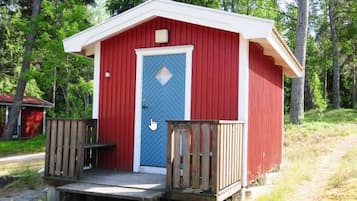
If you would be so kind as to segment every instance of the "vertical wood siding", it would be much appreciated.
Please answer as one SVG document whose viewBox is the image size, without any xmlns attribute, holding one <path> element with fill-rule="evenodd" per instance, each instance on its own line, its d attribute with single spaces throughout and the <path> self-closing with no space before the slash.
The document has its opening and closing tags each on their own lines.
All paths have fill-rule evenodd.
<svg viewBox="0 0 357 201">
<path fill-rule="evenodd" d="M 134 124 L 136 60 L 135 49 L 161 46 L 194 45 L 192 69 L 192 94 L 191 119 L 237 119 L 238 85 L 238 59 L 239 36 L 238 34 L 171 20 L 163 18 L 156 18 L 101 42 L 100 106 L 99 111 L 99 140 L 102 142 L 108 142 L 117 143 L 117 148 L 110 152 L 103 153 L 102 157 L 102 167 L 107 168 L 114 168 L 120 170 L 132 170 L 133 156 Z M 155 44 L 154 37 L 155 30 L 165 28 L 169 30 L 169 43 L 161 45 Z M 104 73 L 108 71 L 112 74 L 110 78 L 105 78 Z"/>
<path fill-rule="evenodd" d="M 283 73 L 281 68 L 276 66 L 271 58 L 263 55 L 263 50 L 257 45 L 253 43 L 250 43 L 249 60 L 250 65 L 249 72 L 249 121 L 248 154 L 248 180 L 251 181 L 255 179 L 260 175 L 280 164 L 282 156 L 282 143 L 283 109 L 282 111 L 283 103 Z"/>
<path fill-rule="evenodd" d="M 6 112 L 6 106 L 4 106 L 0 105 L 0 139 L 2 136 L 5 128 Z"/>
<path fill-rule="evenodd" d="M 43 132 L 43 108 L 35 107 L 24 107 L 26 108 L 21 111 L 21 133 L 20 137 L 33 137 L 37 135 L 38 134 L 42 134 Z"/>
</svg>

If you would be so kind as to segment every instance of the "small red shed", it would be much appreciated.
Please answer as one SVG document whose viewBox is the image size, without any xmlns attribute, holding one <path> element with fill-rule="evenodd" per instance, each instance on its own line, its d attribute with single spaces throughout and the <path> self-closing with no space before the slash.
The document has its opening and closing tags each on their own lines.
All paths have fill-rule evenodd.
<svg viewBox="0 0 357 201">
<path fill-rule="evenodd" d="M 24 96 L 23 99 L 22 106 L 17 123 L 17 126 L 13 134 L 13 138 L 22 138 L 33 137 L 38 134 L 44 133 L 45 129 L 46 108 L 50 108 L 54 106 L 45 100 L 33 97 L 28 97 Z M 11 106 L 14 100 L 14 96 L 10 95 L 0 94 L 0 139 L 2 136 L 5 128 L 6 122 L 7 124 L 9 113 L 10 115 Z"/>
<path fill-rule="evenodd" d="M 116 149 L 101 158 L 100 165 L 105 168 L 138 172 L 153 172 L 165 174 L 166 150 L 166 119 L 193 120 L 210 120 L 214 119 L 231 120 L 240 120 L 244 122 L 243 141 L 243 158 L 242 185 L 245 186 L 262 174 L 279 165 L 282 159 L 283 119 L 283 76 L 298 77 L 302 75 L 303 69 L 274 27 L 274 21 L 165 0 L 150 0 L 140 5 L 97 25 L 68 38 L 63 41 L 65 51 L 94 57 L 94 81 L 93 118 L 98 119 L 99 141 L 117 143 Z"/>
</svg>

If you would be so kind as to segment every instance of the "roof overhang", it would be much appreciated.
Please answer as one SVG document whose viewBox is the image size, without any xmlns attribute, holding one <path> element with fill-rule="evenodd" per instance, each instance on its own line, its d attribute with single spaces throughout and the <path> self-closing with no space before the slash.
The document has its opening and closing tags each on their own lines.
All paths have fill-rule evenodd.
<svg viewBox="0 0 357 201">
<path fill-rule="evenodd" d="M 21 107 L 31 107 L 46 108 L 53 108 L 54 106 L 51 102 L 50 104 L 52 105 L 40 105 L 34 104 L 25 103 L 21 104 Z M 6 102 L 0 102 L 0 105 L 5 106 L 12 106 L 13 104 L 14 103 Z"/>
<path fill-rule="evenodd" d="M 64 39 L 63 43 L 65 52 L 83 54 L 81 55 L 89 56 L 94 54 L 94 45 L 97 43 L 145 22 L 157 17 L 161 17 L 170 19 L 199 25 L 227 31 L 239 33 L 241 37 L 259 43 L 264 49 L 265 54 L 273 57 L 277 65 L 282 66 L 286 75 L 290 77 L 298 77 L 302 75 L 303 69 L 284 41 L 277 32 L 274 27 L 274 22 L 270 20 L 239 14 L 208 8 L 167 0 L 149 0 L 129 10 L 111 18 L 101 24 L 91 27 L 68 38 Z"/>
</svg>

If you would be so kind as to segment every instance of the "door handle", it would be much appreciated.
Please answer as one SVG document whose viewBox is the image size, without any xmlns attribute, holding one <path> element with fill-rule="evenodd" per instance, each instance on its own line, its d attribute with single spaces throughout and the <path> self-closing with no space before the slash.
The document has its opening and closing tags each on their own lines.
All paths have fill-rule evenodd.
<svg viewBox="0 0 357 201">
<path fill-rule="evenodd" d="M 156 131 L 158 127 L 158 122 L 152 119 L 150 119 L 150 124 L 148 126 L 151 130 L 152 131 Z"/>
<path fill-rule="evenodd" d="M 148 105 L 146 105 L 146 101 L 144 97 L 142 100 L 142 109 L 147 109 L 148 107 Z"/>
</svg>

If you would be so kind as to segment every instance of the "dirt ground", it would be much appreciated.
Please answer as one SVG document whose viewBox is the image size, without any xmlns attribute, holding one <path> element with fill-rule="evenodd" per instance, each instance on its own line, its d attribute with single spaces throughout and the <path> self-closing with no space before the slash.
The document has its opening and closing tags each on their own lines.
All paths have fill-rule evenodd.
<svg viewBox="0 0 357 201">
<path fill-rule="evenodd" d="M 31 189 L 21 191 L 17 191 L 13 190 L 5 191 L 0 189 L 0 201 L 44 201 L 46 200 L 47 186 L 41 186 L 36 189 L 30 190 Z"/>
<path fill-rule="evenodd" d="M 343 155 L 344 155 L 351 149 L 357 145 L 357 135 L 352 135 L 347 137 L 341 142 L 340 142 L 332 152 L 323 157 L 317 171 L 317 174 L 308 182 L 306 182 L 300 186 L 295 196 L 295 200 L 308 201 L 316 201 L 321 200 L 322 195 L 321 194 L 323 189 L 327 184 L 328 180 L 333 174 L 337 169 L 339 165 Z"/>
</svg>

